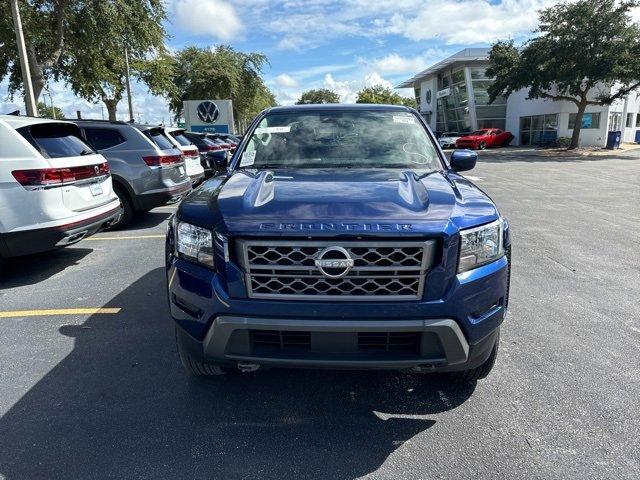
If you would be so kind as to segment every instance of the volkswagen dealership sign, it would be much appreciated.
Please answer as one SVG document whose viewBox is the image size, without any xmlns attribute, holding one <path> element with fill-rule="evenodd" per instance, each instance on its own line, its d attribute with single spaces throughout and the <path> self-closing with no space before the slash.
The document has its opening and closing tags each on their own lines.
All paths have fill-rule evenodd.
<svg viewBox="0 0 640 480">
<path fill-rule="evenodd" d="M 185 129 L 195 132 L 203 132 L 234 133 L 234 125 L 232 104 L 232 100 L 193 100 L 184 102 Z"/>
</svg>

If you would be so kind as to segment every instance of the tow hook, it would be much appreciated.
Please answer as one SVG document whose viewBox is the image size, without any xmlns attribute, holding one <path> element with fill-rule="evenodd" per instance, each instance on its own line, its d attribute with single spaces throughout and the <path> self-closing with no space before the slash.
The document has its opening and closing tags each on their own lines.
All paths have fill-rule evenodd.
<svg viewBox="0 0 640 480">
<path fill-rule="evenodd" d="M 246 373 L 257 371 L 260 367 L 260 365 L 255 363 L 242 361 L 237 362 L 237 367 L 241 372 Z"/>
</svg>

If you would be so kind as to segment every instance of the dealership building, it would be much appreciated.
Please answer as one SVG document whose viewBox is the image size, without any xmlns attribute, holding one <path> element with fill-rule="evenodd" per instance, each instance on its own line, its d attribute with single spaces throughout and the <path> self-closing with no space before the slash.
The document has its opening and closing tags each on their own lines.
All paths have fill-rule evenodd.
<svg viewBox="0 0 640 480">
<path fill-rule="evenodd" d="M 419 111 L 435 132 L 467 132 L 490 127 L 509 130 L 515 137 L 511 145 L 530 146 L 551 144 L 559 137 L 571 137 L 577 109 L 572 102 L 543 99 L 527 99 L 527 89 L 512 93 L 508 98 L 500 97 L 490 104 L 487 90 L 493 80 L 487 77 L 489 48 L 467 48 L 437 63 L 400 84 L 397 88 L 414 88 Z M 622 131 L 622 142 L 635 142 L 640 130 L 640 96 L 637 91 L 609 106 L 588 106 L 582 121 L 580 146 L 606 146 L 608 131 Z"/>
</svg>

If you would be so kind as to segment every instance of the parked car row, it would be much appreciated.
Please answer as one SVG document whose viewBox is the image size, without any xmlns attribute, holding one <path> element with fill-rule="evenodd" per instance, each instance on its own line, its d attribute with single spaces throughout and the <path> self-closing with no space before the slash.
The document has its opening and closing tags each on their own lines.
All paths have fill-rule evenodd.
<svg viewBox="0 0 640 480">
<path fill-rule="evenodd" d="M 199 134 L 187 132 L 183 129 L 131 123 L 94 120 L 62 121 L 0 114 L 0 265 L 5 258 L 41 252 L 76 243 L 102 229 L 124 227 L 135 215 L 169 203 L 178 202 L 206 177 L 226 167 L 228 158 L 239 142 L 239 138 L 229 135 Z"/>
<path fill-rule="evenodd" d="M 486 128 L 469 133 L 449 132 L 439 133 L 438 138 L 439 143 L 442 148 L 466 148 L 483 150 L 487 148 L 504 146 L 508 146 L 514 137 L 510 132 L 495 128 Z"/>
</svg>

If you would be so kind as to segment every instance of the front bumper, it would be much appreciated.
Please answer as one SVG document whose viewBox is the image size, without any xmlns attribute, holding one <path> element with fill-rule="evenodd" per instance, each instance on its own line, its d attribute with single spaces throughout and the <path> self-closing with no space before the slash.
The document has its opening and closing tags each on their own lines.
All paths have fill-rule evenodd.
<svg viewBox="0 0 640 480">
<path fill-rule="evenodd" d="M 469 344 L 456 322 L 450 319 L 361 321 L 256 318 L 221 316 L 216 318 L 203 341 L 197 341 L 182 329 L 177 329 L 177 339 L 183 350 L 198 361 L 233 366 L 241 362 L 276 367 L 294 367 L 348 369 L 396 369 L 417 368 L 428 371 L 443 371 L 474 367 L 484 362 L 489 355 L 497 337 L 497 330 L 474 345 Z M 255 332 L 268 332 L 267 338 L 282 338 L 282 345 L 256 345 L 254 337 L 265 334 Z M 389 342 L 379 341 L 385 338 L 415 338 L 418 342 L 411 349 Z M 303 333 L 308 342 L 299 341 Z"/>
<path fill-rule="evenodd" d="M 202 362 L 232 365 L 240 361 L 275 366 L 350 368 L 402 368 L 419 367 L 434 370 L 457 370 L 473 368 L 488 358 L 506 313 L 509 278 L 509 260 L 505 256 L 495 262 L 455 276 L 444 297 L 434 300 L 399 302 L 310 302 L 230 298 L 215 272 L 179 259 L 171 259 L 168 265 L 169 299 L 171 313 L 177 325 L 177 338 L 183 348 Z M 395 332 L 408 332 L 416 343 L 415 349 L 399 351 L 390 348 L 360 348 L 363 333 L 377 332 L 377 337 L 393 337 Z M 286 348 L 284 340 L 280 348 L 265 349 L 255 341 L 256 335 L 287 337 L 288 331 L 304 337 L 304 348 Z"/>
</svg>

